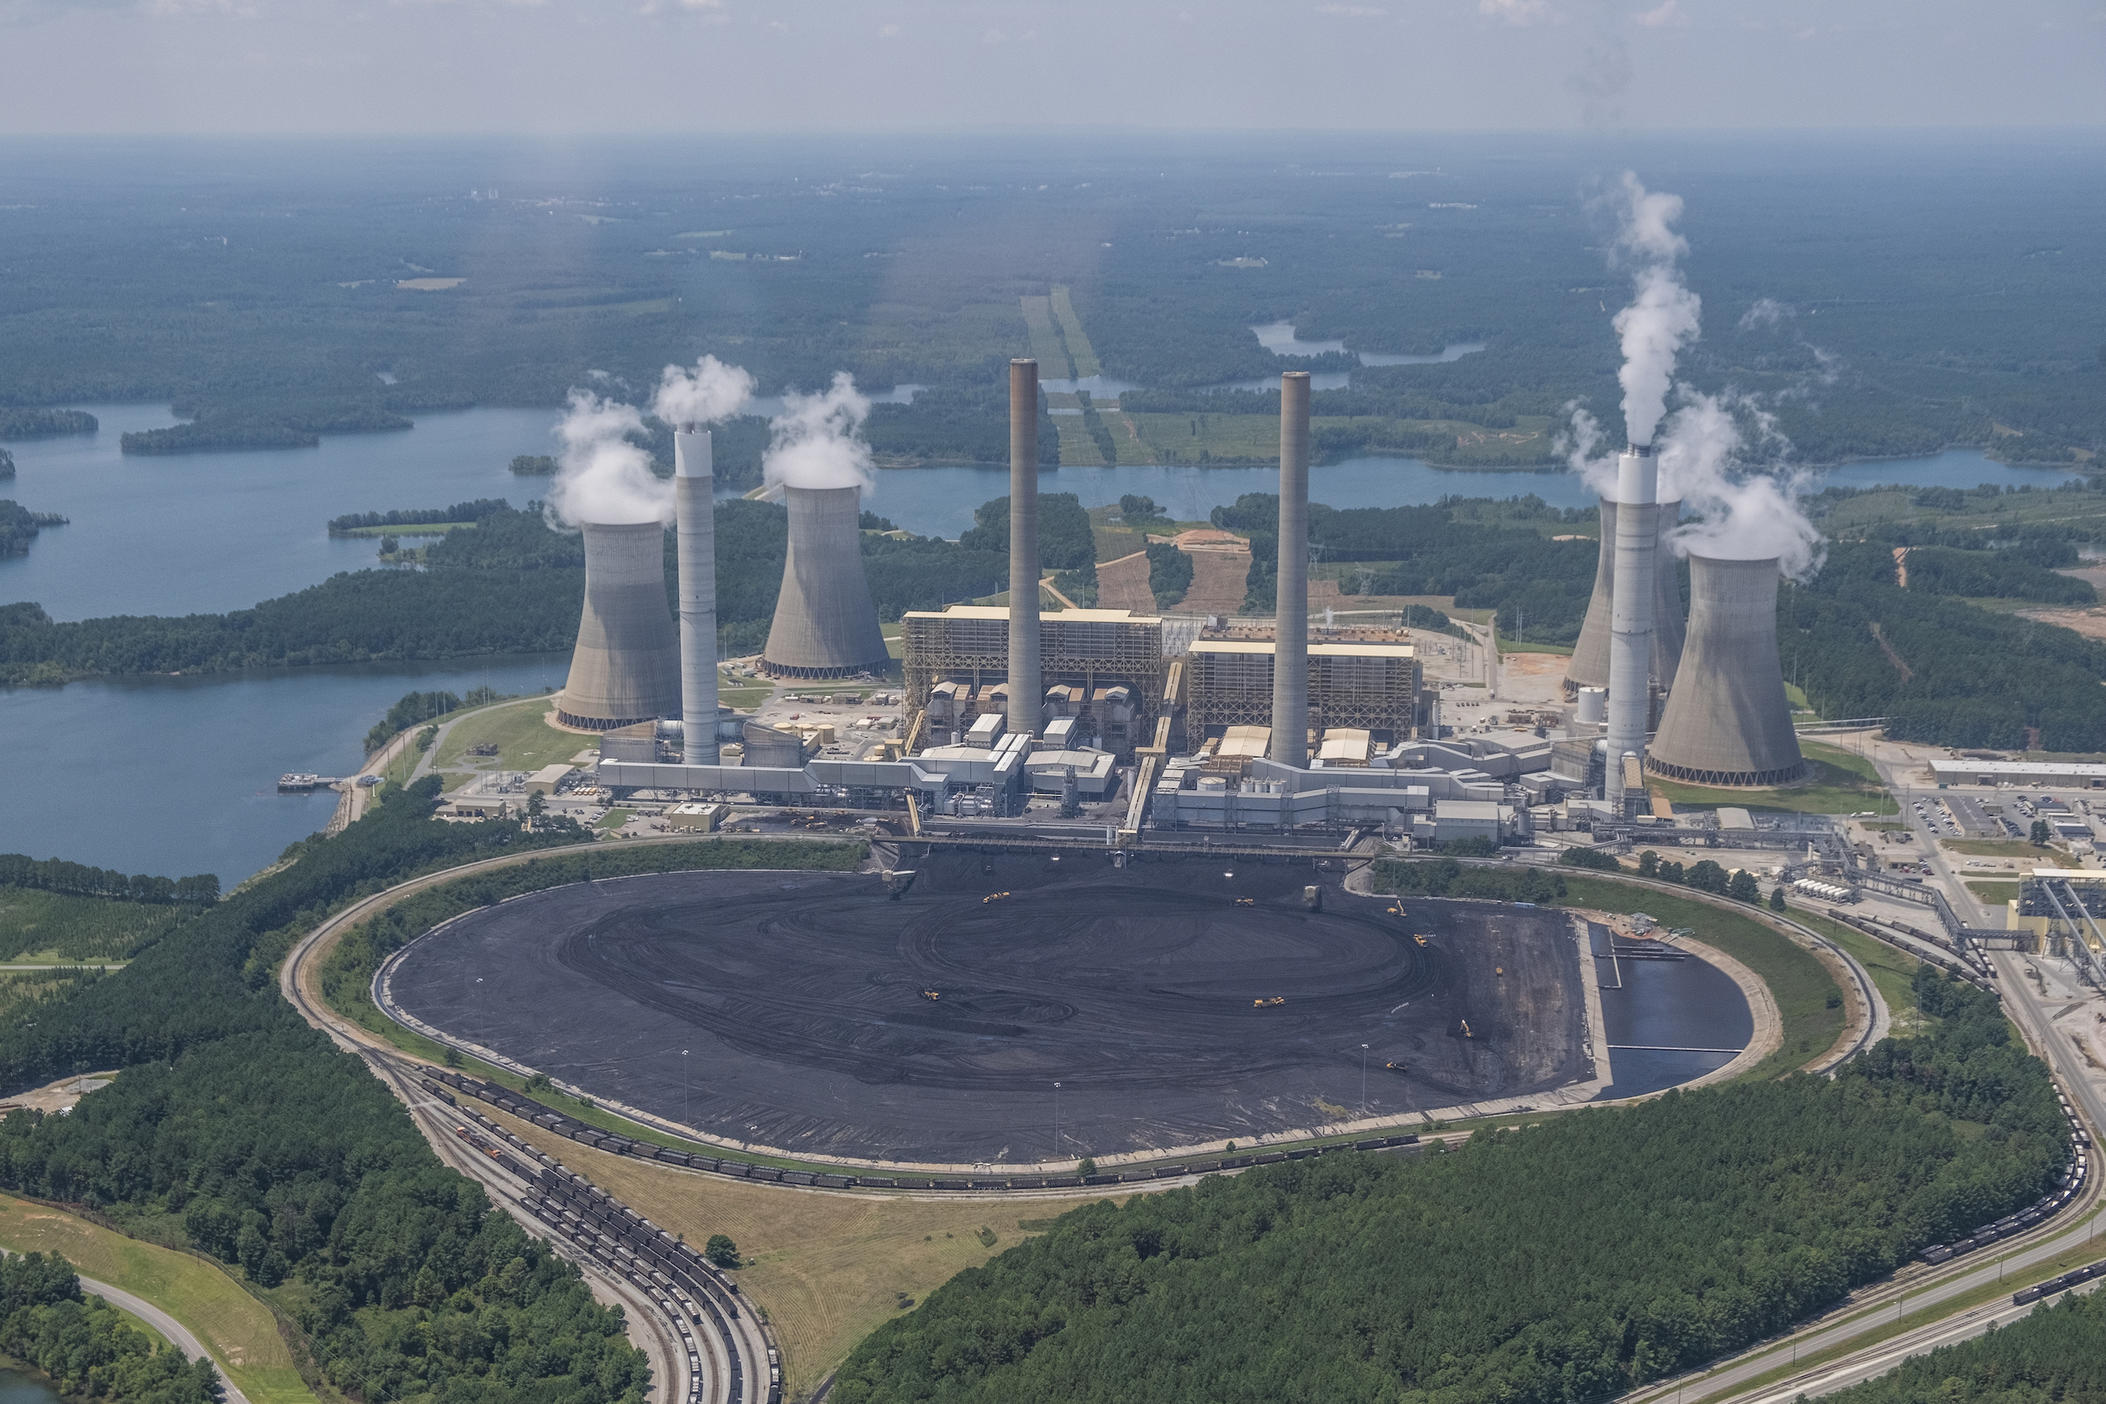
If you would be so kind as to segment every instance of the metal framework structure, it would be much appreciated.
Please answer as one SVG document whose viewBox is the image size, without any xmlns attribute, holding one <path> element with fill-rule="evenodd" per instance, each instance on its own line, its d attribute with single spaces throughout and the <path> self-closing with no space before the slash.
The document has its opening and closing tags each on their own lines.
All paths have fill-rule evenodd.
<svg viewBox="0 0 2106 1404">
<path fill-rule="evenodd" d="M 1041 700 L 1047 688 L 1079 685 L 1093 703 L 1101 688 L 1123 685 L 1131 688 L 1135 719 L 1131 735 L 1144 740 L 1153 736 L 1162 707 L 1168 660 L 1164 657 L 1162 619 L 1115 609 L 1080 609 L 1043 612 L 1039 618 Z M 942 611 L 910 611 L 902 619 L 903 676 L 908 708 L 919 714 L 926 709 L 933 686 L 955 680 L 980 688 L 1006 683 L 1009 676 L 1009 612 L 995 606 L 954 606 Z"/>
<path fill-rule="evenodd" d="M 1323 642 L 1307 645 L 1309 725 L 1315 729 L 1360 728 L 1405 739 L 1414 733 L 1420 687 L 1420 666 L 1411 645 L 1362 642 Z M 1219 726 L 1273 724 L 1274 646 L 1270 640 L 1199 640 L 1186 655 L 1187 690 L 1186 731 L 1190 742 Z"/>
</svg>

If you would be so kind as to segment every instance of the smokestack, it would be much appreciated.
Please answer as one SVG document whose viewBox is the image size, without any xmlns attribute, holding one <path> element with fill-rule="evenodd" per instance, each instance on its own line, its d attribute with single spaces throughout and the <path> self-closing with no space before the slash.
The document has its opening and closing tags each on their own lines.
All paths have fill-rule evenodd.
<svg viewBox="0 0 2106 1404">
<path fill-rule="evenodd" d="M 1776 633 L 1776 606 L 1780 572 L 1778 559 L 1737 560 L 1691 555 L 1691 610 L 1681 680 L 1670 695 L 1647 761 L 1647 770 L 1670 779 L 1713 786 L 1766 787 L 1793 782 L 1806 773 L 1784 690 Z"/>
<path fill-rule="evenodd" d="M 1040 557 L 1037 523 L 1038 468 L 1038 365 L 1034 359 L 1020 358 L 1010 362 L 1010 470 L 1008 684 L 1006 727 L 1010 733 L 1036 736 L 1043 730 L 1044 688 L 1042 673 L 1039 593 Z"/>
<path fill-rule="evenodd" d="M 680 652 L 666 595 L 663 524 L 651 521 L 619 524 L 581 523 L 586 559 L 585 595 L 578 638 L 566 686 L 557 703 L 557 718 L 564 724 L 591 730 L 609 730 L 680 713 Z"/>
<path fill-rule="evenodd" d="M 690 765 L 715 764 L 720 760 L 716 732 L 718 700 L 716 593 L 714 573 L 712 437 L 707 430 L 680 429 L 674 435 L 679 627 L 681 674 L 683 760 Z"/>
<path fill-rule="evenodd" d="M 1625 798 L 1623 756 L 1634 754 L 1643 757 L 1650 710 L 1656 558 L 1658 548 L 1657 463 L 1650 445 L 1631 444 L 1618 460 L 1618 499 L 1607 729 L 1608 757 L 1604 796 L 1619 817 Z"/>
<path fill-rule="evenodd" d="M 1615 572 L 1617 504 L 1612 497 L 1600 497 L 1600 545 L 1592 594 L 1582 628 L 1564 677 L 1568 697 L 1585 688 L 1607 688 L 1609 679 Z M 1656 550 L 1654 630 L 1651 670 L 1652 683 L 1663 692 L 1670 688 L 1677 673 L 1683 644 L 1683 613 L 1675 557 L 1666 542 L 1680 521 L 1681 501 L 1658 504 L 1659 545 Z"/>
<path fill-rule="evenodd" d="M 1281 376 L 1280 471 L 1275 641 L 1269 760 L 1298 768 L 1306 766 L 1308 721 L 1307 584 L 1308 533 L 1307 526 L 1311 380 L 1307 371 L 1288 371 Z"/>
<path fill-rule="evenodd" d="M 783 488 L 788 514 L 788 551 L 777 605 L 761 664 L 762 671 L 773 677 L 819 679 L 885 671 L 890 660 L 867 582 L 860 550 L 860 487 L 807 488 L 790 485 Z"/>
</svg>

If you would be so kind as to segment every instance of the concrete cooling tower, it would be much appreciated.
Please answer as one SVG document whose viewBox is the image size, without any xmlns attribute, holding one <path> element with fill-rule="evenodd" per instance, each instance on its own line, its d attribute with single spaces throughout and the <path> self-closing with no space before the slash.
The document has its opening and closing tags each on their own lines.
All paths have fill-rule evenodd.
<svg viewBox="0 0 2106 1404">
<path fill-rule="evenodd" d="M 889 657 L 865 575 L 860 546 L 860 488 L 804 488 L 791 486 L 784 488 L 789 527 L 788 550 L 780 594 L 760 668 L 771 677 L 820 680 L 886 670 Z"/>
<path fill-rule="evenodd" d="M 1614 587 L 1614 548 L 1617 503 L 1605 497 L 1600 500 L 1601 549 L 1591 598 L 1580 635 L 1564 677 L 1568 696 L 1583 688 L 1604 688 L 1608 685 Z M 1685 630 L 1675 558 L 1667 546 L 1666 537 L 1679 523 L 1680 502 L 1660 503 L 1659 512 L 1661 542 L 1657 555 L 1652 681 L 1663 690 L 1670 688 L 1676 675 L 1684 645 Z"/>
<path fill-rule="evenodd" d="M 1669 698 L 1646 758 L 1648 771 L 1669 779 L 1712 786 L 1766 787 L 1796 781 L 1805 773 L 1782 680 L 1776 630 L 1778 560 L 1728 560 L 1691 555 L 1691 613 L 1679 679 Z"/>
<path fill-rule="evenodd" d="M 579 633 L 566 686 L 557 701 L 557 716 L 563 724 L 593 730 L 610 730 L 640 722 L 681 715 L 680 651 L 666 589 L 663 524 L 655 522 L 581 525 L 586 557 L 585 597 Z"/>
</svg>

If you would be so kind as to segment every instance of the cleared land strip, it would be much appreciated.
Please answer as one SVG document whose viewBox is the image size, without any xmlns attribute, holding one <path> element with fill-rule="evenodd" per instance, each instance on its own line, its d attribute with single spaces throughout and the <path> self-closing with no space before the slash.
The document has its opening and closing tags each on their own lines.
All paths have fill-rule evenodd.
<svg viewBox="0 0 2106 1404">
<path fill-rule="evenodd" d="M 1032 355 L 1039 361 L 1041 378 L 1064 379 L 1071 378 L 1072 367 L 1058 328 L 1053 319 L 1050 297 L 1025 295 L 1020 298 L 1021 311 L 1025 321 Z"/>
<path fill-rule="evenodd" d="M 1051 314 L 1057 319 L 1076 378 L 1088 378 L 1102 374 L 1101 363 L 1079 320 L 1072 303 L 1070 288 L 1065 285 L 1053 285 L 1050 301 Z"/>
</svg>

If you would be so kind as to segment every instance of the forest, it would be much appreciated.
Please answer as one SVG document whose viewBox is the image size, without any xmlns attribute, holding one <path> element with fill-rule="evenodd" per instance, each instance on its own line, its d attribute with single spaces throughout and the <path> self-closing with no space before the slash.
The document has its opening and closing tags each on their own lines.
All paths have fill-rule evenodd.
<svg viewBox="0 0 2106 1404">
<path fill-rule="evenodd" d="M 78 410 L 20 407 L 0 407 L 0 442 L 96 432 L 100 424 L 94 415 Z"/>
<path fill-rule="evenodd" d="M 1824 1396 L 1832 1404 L 1993 1404 L 2061 1404 L 2106 1398 L 2106 1293 L 2093 1292 L 2041 1304 L 2029 1316 L 1977 1338 L 1908 1359 L 1877 1379 Z"/>
<path fill-rule="evenodd" d="M 1924 970 L 1916 983 L 1926 1021 L 1914 1038 L 1886 1040 L 1833 1080 L 1803 1076 L 1678 1092 L 1635 1106 L 1582 1111 L 1405 1159 L 1369 1154 L 1294 1162 L 1063 1215 L 1048 1232 L 960 1275 L 864 1340 L 841 1370 L 832 1398 L 840 1404 L 1033 1400 L 1282 1404 L 1342 1398 L 1379 1404 L 1548 1404 L 1607 1397 L 1760 1340 L 1902 1264 L 1922 1247 L 2024 1204 L 2056 1180 L 2069 1149 L 2047 1071 L 2013 1042 L 1994 997 Z"/>
<path fill-rule="evenodd" d="M 122 1067 L 125 1074 L 62 1118 L 20 1113 L 0 1121 L 0 1185 L 15 1193 L 85 1206 L 129 1231 L 210 1253 L 289 1313 L 311 1340 L 324 1378 L 357 1398 L 477 1404 L 635 1404 L 643 1398 L 645 1361 L 624 1340 L 617 1315 L 594 1304 L 575 1270 L 489 1205 L 481 1189 L 440 1164 L 396 1102 L 358 1059 L 337 1050 L 279 998 L 272 972 L 293 939 L 342 901 L 417 873 L 545 842 L 501 821 L 456 826 L 434 820 L 435 779 L 389 793 L 355 826 L 295 844 L 285 865 L 145 948 L 123 970 L 70 987 L 45 1016 L 0 1025 L 0 1087 L 21 1088 L 94 1067 Z"/>
<path fill-rule="evenodd" d="M 504 499 L 476 499 L 437 509 L 399 509 L 383 512 L 373 511 L 340 515 L 328 521 L 328 531 L 333 535 L 369 528 L 474 522 L 508 509 L 509 505 Z"/>
<path fill-rule="evenodd" d="M 0 557 L 25 554 L 43 528 L 67 524 L 67 518 L 57 514 L 31 512 L 10 499 L 0 499 Z M 11 457 L 5 464 L 9 471 L 4 477 L 13 474 Z"/>
<path fill-rule="evenodd" d="M 140 1327 L 131 1317 L 101 1300 L 84 1297 L 77 1274 L 63 1257 L 33 1252 L 0 1258 L 0 1355 L 42 1371 L 69 1398 L 113 1401 L 117 1404 L 217 1404 L 221 1397 L 218 1373 L 210 1361 L 188 1362 L 180 1351 Z"/>
<path fill-rule="evenodd" d="M 220 883 L 215 875 L 203 874 L 174 879 L 144 874 L 130 875 L 59 859 L 36 859 L 20 854 L 0 854 L 0 886 L 25 888 L 65 895 L 144 903 L 209 906 L 220 899 Z"/>
</svg>

